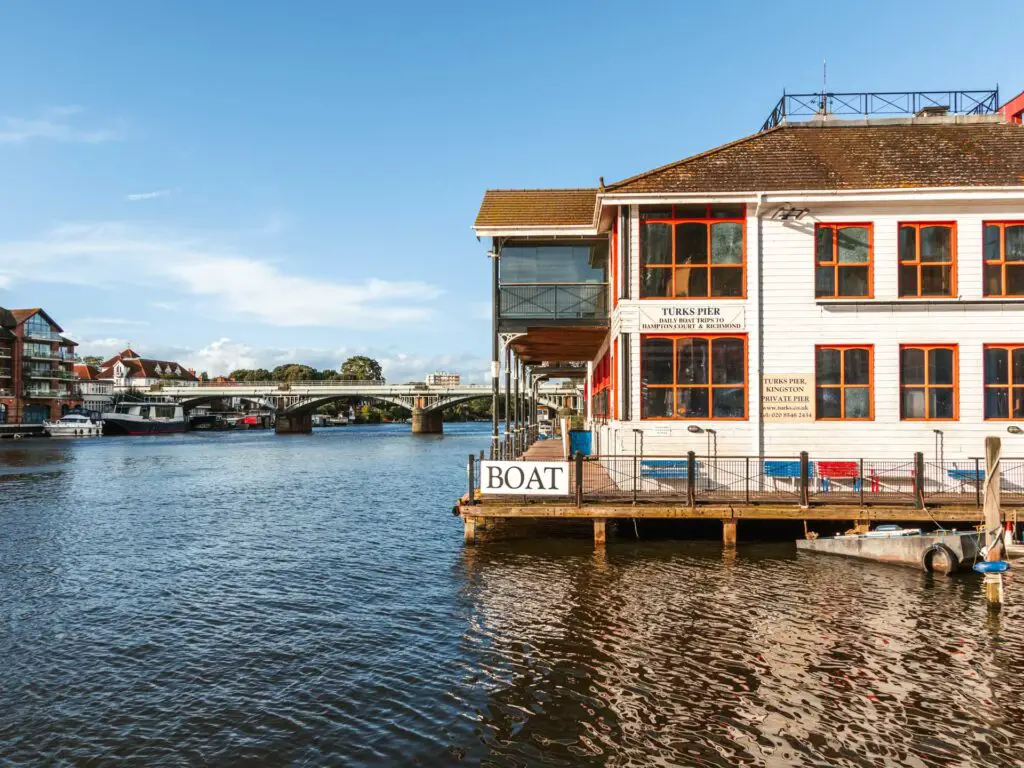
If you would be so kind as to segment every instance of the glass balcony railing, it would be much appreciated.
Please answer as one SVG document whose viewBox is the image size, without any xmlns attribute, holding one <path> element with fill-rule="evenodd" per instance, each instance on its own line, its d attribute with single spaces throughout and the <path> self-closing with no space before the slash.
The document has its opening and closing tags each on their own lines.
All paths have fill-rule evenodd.
<svg viewBox="0 0 1024 768">
<path fill-rule="evenodd" d="M 35 339 L 50 341 L 60 341 L 62 338 L 60 334 L 51 330 L 39 329 L 34 329 L 30 328 L 26 325 L 23 331 L 23 338 L 27 339 L 37 340 Z"/>
<path fill-rule="evenodd" d="M 603 321 L 608 319 L 608 283 L 511 283 L 499 283 L 499 318 L 506 319 Z"/>
</svg>

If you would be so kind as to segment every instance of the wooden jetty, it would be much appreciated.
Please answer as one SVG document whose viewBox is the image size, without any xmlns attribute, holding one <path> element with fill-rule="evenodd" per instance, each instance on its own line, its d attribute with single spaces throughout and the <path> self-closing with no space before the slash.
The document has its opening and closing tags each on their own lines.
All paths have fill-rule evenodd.
<svg viewBox="0 0 1024 768">
<path fill-rule="evenodd" d="M 595 546 L 606 544 L 608 522 L 630 520 L 720 520 L 724 546 L 735 546 L 741 521 L 771 521 L 847 523 L 857 531 L 866 532 L 872 523 L 969 524 L 973 527 L 984 522 L 983 495 L 984 465 L 980 460 L 928 461 L 919 453 L 902 462 L 861 459 L 813 461 L 806 453 L 790 458 L 676 456 L 601 456 L 564 458 L 562 444 L 556 440 L 534 441 L 518 459 L 526 467 L 531 462 L 564 462 L 569 474 L 570 492 L 560 496 L 535 496 L 483 493 L 480 488 L 481 470 L 487 464 L 479 457 L 470 457 L 468 472 L 470 486 L 453 511 L 463 519 L 466 542 L 475 541 L 477 525 L 488 521 L 518 519 L 592 520 Z M 1024 507 L 1024 484 L 1016 478 L 1012 489 L 1002 489 L 1002 519 L 1015 521 L 1019 510 Z M 1019 475 L 1024 463 L 1015 460 L 1013 472 Z"/>
</svg>

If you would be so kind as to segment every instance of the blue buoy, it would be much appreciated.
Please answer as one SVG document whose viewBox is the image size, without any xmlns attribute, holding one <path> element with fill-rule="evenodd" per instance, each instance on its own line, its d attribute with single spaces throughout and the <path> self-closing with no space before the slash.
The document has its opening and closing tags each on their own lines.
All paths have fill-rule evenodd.
<svg viewBox="0 0 1024 768">
<path fill-rule="evenodd" d="M 982 561 L 974 564 L 973 570 L 979 573 L 1002 573 L 1007 571 L 1011 565 L 1006 561 Z"/>
</svg>

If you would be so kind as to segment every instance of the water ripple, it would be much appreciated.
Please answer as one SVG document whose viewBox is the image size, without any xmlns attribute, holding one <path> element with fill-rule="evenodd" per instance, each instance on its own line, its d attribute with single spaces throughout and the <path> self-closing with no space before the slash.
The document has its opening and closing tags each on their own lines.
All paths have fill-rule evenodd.
<svg viewBox="0 0 1024 768">
<path fill-rule="evenodd" d="M 1019 732 L 1024 706 L 1014 674 L 1024 656 L 1020 607 L 1012 601 L 996 621 L 987 617 L 977 578 L 935 579 L 908 569 L 796 555 L 791 544 L 749 545 L 725 554 L 715 542 L 611 540 L 606 553 L 594 553 L 589 539 L 508 538 L 464 549 L 457 523 L 448 512 L 464 481 L 462 458 L 487 444 L 481 429 L 449 426 L 444 438 L 412 439 L 403 427 L 332 430 L 293 440 L 265 433 L 66 442 L 24 441 L 0 452 L 0 763 L 186 765 L 200 764 L 586 766 L 879 766 L 1019 766 Z"/>
</svg>

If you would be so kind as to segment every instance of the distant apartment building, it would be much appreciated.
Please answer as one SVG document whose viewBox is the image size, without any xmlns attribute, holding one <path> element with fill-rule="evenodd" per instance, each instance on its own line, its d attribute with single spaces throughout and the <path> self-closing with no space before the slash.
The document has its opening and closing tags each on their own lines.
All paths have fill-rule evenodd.
<svg viewBox="0 0 1024 768">
<path fill-rule="evenodd" d="M 461 384 L 461 375 L 458 373 L 444 372 L 434 372 L 426 376 L 425 383 L 430 386 L 457 386 Z"/>
<path fill-rule="evenodd" d="M 62 335 L 63 329 L 41 308 L 7 310 L 0 307 L 0 423 L 41 423 L 48 419 L 57 419 L 80 404 L 74 384 L 75 343 Z"/>
<path fill-rule="evenodd" d="M 126 349 L 99 365 L 99 379 L 110 381 L 114 392 L 138 391 L 150 389 L 155 385 L 198 386 L 199 381 L 194 371 L 177 362 L 144 358 L 130 348 Z"/>
</svg>

